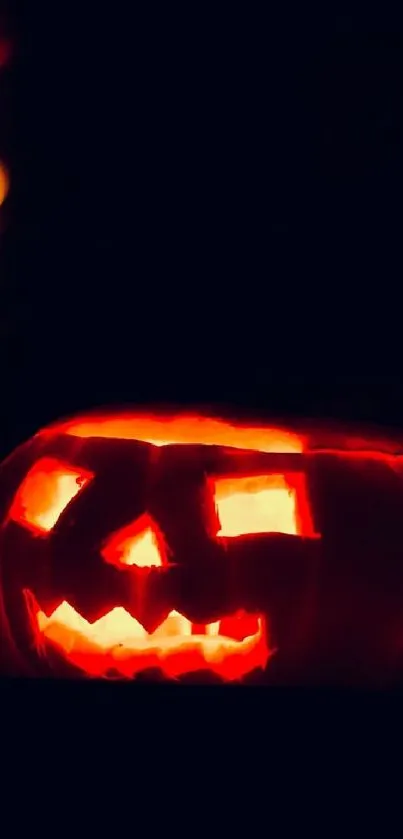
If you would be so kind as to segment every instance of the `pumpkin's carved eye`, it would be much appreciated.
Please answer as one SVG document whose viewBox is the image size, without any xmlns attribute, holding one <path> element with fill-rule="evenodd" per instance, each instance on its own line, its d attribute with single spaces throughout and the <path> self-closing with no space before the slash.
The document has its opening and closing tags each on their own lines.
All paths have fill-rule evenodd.
<svg viewBox="0 0 403 839">
<path fill-rule="evenodd" d="M 31 530 L 36 534 L 45 534 L 52 530 L 62 513 L 75 496 L 86 486 L 93 477 L 91 472 L 75 467 L 53 458 L 41 458 L 30 470 L 18 490 L 9 512 L 10 519 Z"/>
<path fill-rule="evenodd" d="M 102 551 L 102 556 L 105 561 L 117 566 L 135 566 L 143 568 L 154 567 L 159 567 L 166 563 L 166 550 L 163 538 L 151 516 L 145 514 L 133 522 L 117 531 L 109 537 Z"/>
<path fill-rule="evenodd" d="M 314 531 L 306 491 L 304 476 L 292 474 L 269 474 L 252 476 L 216 478 L 214 482 L 214 495 L 220 526 L 217 536 L 232 537 L 246 534 L 276 532 L 297 535 L 312 535 Z"/>
</svg>

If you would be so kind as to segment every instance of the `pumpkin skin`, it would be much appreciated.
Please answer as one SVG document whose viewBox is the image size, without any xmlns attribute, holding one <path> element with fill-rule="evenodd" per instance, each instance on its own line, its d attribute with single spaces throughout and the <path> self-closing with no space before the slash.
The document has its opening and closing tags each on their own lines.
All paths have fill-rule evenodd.
<svg viewBox="0 0 403 839">
<path fill-rule="evenodd" d="M 33 676 L 169 679 L 277 684 L 325 684 L 388 685 L 401 680 L 403 632 L 402 446 L 397 441 L 340 429 L 247 425 L 199 416 L 120 413 L 72 419 L 43 430 L 11 455 L 0 468 L 0 511 L 1 613 L 5 672 Z"/>
</svg>

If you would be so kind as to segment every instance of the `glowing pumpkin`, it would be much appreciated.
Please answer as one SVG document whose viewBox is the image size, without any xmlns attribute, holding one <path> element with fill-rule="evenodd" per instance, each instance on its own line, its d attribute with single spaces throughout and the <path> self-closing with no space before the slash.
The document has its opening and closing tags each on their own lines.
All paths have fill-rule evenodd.
<svg viewBox="0 0 403 839">
<path fill-rule="evenodd" d="M 0 468 L 0 540 L 3 670 L 20 674 L 120 678 L 151 677 L 214 679 L 262 682 L 386 682 L 400 677 L 403 636 L 402 448 L 396 443 L 326 431 L 247 426 L 201 416 L 116 414 L 78 418 L 46 428 L 17 450 Z"/>
</svg>

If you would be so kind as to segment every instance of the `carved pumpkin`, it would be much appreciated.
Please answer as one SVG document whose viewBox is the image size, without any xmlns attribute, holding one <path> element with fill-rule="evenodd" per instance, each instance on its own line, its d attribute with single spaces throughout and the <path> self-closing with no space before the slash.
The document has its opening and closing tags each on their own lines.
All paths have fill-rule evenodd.
<svg viewBox="0 0 403 839">
<path fill-rule="evenodd" d="M 72 419 L 41 431 L 9 457 L 0 469 L 0 509 L 1 615 L 5 670 L 20 674 L 120 678 L 189 678 L 288 684 L 294 682 L 386 683 L 400 678 L 403 637 L 403 512 L 402 447 L 396 442 L 323 429 L 247 426 L 202 416 L 115 414 Z"/>
</svg>

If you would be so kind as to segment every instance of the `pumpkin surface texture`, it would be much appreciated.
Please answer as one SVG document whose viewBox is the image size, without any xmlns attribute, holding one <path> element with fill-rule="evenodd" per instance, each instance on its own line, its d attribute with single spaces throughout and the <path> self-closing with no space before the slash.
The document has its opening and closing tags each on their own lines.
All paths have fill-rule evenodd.
<svg viewBox="0 0 403 839">
<path fill-rule="evenodd" d="M 403 610 L 403 445 L 385 435 L 298 423 L 269 426 L 194 414 L 116 411 L 73 418 L 48 427 L 18 448 L 0 467 L 1 664 L 3 673 L 39 677 L 199 681 L 204 683 L 390 685 L 402 678 Z"/>
</svg>

